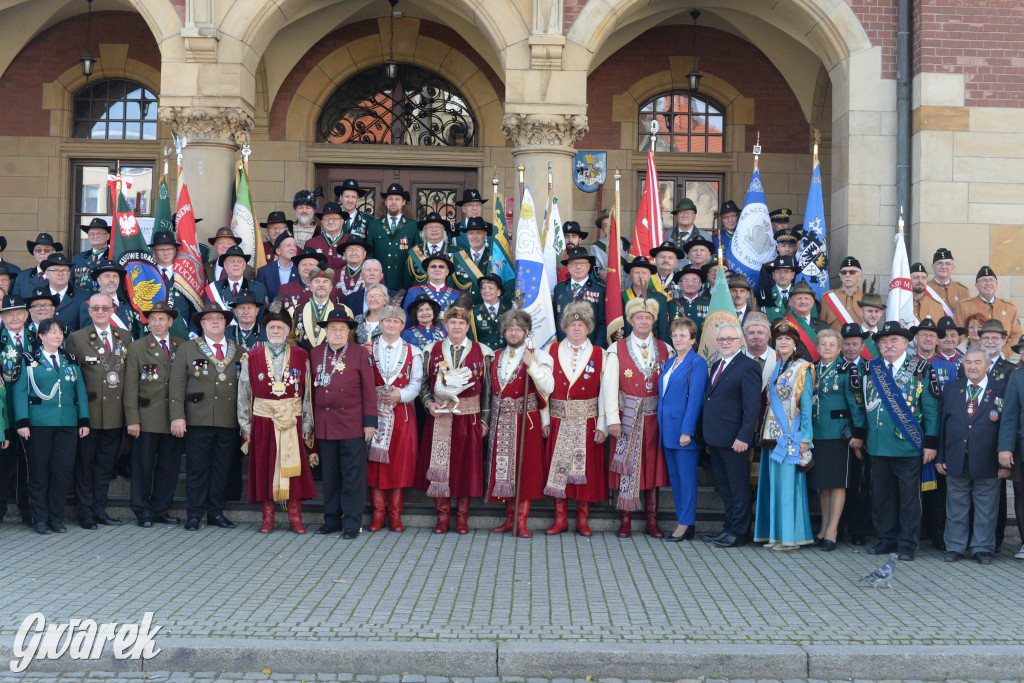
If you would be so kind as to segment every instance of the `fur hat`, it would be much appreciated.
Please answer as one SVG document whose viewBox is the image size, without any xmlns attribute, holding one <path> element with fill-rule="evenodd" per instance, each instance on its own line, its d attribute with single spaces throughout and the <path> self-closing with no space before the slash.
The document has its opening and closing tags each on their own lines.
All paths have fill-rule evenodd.
<svg viewBox="0 0 1024 683">
<path fill-rule="evenodd" d="M 624 316 L 626 320 L 631 322 L 634 315 L 639 312 L 648 312 L 657 320 L 659 312 L 659 305 L 658 301 L 652 298 L 645 299 L 635 298 L 627 302 L 624 311 Z"/>
<path fill-rule="evenodd" d="M 499 319 L 499 330 L 501 335 L 504 336 L 508 328 L 515 327 L 519 327 L 525 331 L 528 336 L 532 329 L 532 317 L 522 309 L 514 308 L 503 313 Z"/>
<path fill-rule="evenodd" d="M 405 294 L 391 298 L 388 302 L 379 312 L 379 320 L 383 321 L 388 318 L 393 318 L 401 320 L 404 329 L 407 322 L 407 315 L 402 305 Z"/>
<path fill-rule="evenodd" d="M 318 267 L 313 267 L 309 273 L 309 279 L 311 283 L 313 279 L 321 277 L 329 279 L 334 284 L 334 271 L 330 268 L 323 269 Z"/>
<path fill-rule="evenodd" d="M 472 301 L 472 297 L 468 295 L 464 294 L 452 304 L 444 311 L 444 319 L 445 323 L 453 319 L 461 319 L 471 325 L 473 324 Z"/>
<path fill-rule="evenodd" d="M 573 301 L 564 308 L 560 322 L 560 326 L 564 332 L 569 323 L 576 320 L 581 320 L 587 325 L 589 334 L 595 331 L 596 325 L 594 313 L 592 306 L 587 301 Z"/>
</svg>

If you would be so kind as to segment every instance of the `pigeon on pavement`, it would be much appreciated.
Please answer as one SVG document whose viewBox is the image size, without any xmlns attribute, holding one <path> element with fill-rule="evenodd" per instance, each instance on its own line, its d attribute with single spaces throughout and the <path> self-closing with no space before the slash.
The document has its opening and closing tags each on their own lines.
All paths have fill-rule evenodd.
<svg viewBox="0 0 1024 683">
<path fill-rule="evenodd" d="M 898 555 L 895 553 L 890 553 L 888 557 L 888 561 L 877 568 L 867 575 L 859 580 L 859 582 L 871 582 L 874 588 L 878 589 L 880 587 L 892 589 L 891 582 L 895 573 Z"/>
</svg>

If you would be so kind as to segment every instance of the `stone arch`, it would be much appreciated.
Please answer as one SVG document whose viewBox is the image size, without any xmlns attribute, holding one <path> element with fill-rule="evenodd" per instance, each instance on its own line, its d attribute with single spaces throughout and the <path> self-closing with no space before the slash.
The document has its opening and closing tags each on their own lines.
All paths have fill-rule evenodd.
<svg viewBox="0 0 1024 683">
<path fill-rule="evenodd" d="M 412 40 L 395 41 L 395 57 L 397 61 L 412 64 L 438 72 L 462 92 L 477 119 L 480 146 L 503 146 L 505 141 L 501 128 L 503 105 L 498 93 L 480 68 L 465 54 L 438 40 L 419 34 L 419 21 L 414 19 L 402 19 L 395 22 L 396 34 L 401 30 L 412 34 Z M 378 35 L 371 35 L 356 40 L 339 47 L 317 63 L 304 78 L 288 106 L 285 127 L 285 139 L 314 143 L 316 121 L 324 104 L 339 86 L 349 78 L 367 67 L 383 63 L 388 57 L 383 46 L 387 43 Z M 387 31 L 387 22 L 381 21 L 381 31 Z"/>
<path fill-rule="evenodd" d="M 166 60 L 168 55 L 164 48 L 172 46 L 184 46 L 180 36 L 183 25 L 183 20 L 170 0 L 126 0 L 140 15 L 149 27 L 160 48 Z"/>
</svg>

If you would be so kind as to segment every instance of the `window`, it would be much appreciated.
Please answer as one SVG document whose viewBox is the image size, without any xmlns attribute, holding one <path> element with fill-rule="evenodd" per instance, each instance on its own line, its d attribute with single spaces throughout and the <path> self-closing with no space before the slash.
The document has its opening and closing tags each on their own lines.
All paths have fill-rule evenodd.
<svg viewBox="0 0 1024 683">
<path fill-rule="evenodd" d="M 476 145 L 476 126 L 475 119 L 465 99 L 453 85 L 436 73 L 414 66 L 400 65 L 394 82 L 387 78 L 384 66 L 373 67 L 357 74 L 339 87 L 326 104 L 318 122 L 318 135 L 321 142 L 431 146 L 471 147 Z"/>
<path fill-rule="evenodd" d="M 65 245 L 80 245 L 83 250 L 87 241 L 78 226 L 88 225 L 93 218 L 100 217 L 110 223 L 112 214 L 111 194 L 107 184 L 108 176 L 116 173 L 117 162 L 113 160 L 72 161 L 74 185 L 71 227 Z M 151 224 L 151 220 L 147 222 L 143 217 L 152 217 L 155 208 L 154 204 L 156 175 L 153 162 L 126 162 L 121 160 L 121 179 L 131 181 L 132 187 L 123 189 L 125 197 L 140 219 L 140 226 L 144 228 Z"/>
<path fill-rule="evenodd" d="M 714 174 L 679 174 L 659 173 L 658 177 L 663 229 L 667 233 L 675 227 L 675 218 L 671 213 L 677 203 L 684 198 L 690 198 L 697 207 L 696 226 L 709 232 L 719 229 L 715 216 L 719 209 L 724 177 Z M 639 192 L 637 200 L 639 203 L 646 181 L 646 174 L 641 173 Z"/>
<path fill-rule="evenodd" d="M 108 79 L 89 85 L 76 95 L 74 103 L 73 137 L 91 139 L 142 140 L 157 140 L 157 95 L 139 83 L 123 79 Z"/>
<path fill-rule="evenodd" d="M 655 149 L 658 152 L 723 153 L 724 149 L 724 113 L 721 107 L 710 100 L 683 92 L 675 92 L 656 96 L 641 105 L 638 116 L 639 130 L 638 150 L 647 152 L 651 146 L 650 128 L 652 120 L 657 120 L 659 126 Z"/>
</svg>

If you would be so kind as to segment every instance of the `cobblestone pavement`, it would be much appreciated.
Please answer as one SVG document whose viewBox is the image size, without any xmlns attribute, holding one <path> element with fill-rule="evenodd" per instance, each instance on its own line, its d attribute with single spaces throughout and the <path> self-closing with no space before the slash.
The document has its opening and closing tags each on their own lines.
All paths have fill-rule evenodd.
<svg viewBox="0 0 1024 683">
<path fill-rule="evenodd" d="M 840 679 L 832 681 L 808 679 L 788 679 L 784 681 L 769 679 L 730 679 L 714 678 L 682 679 L 671 682 L 609 678 L 592 678 L 578 679 L 562 678 L 480 677 L 456 678 L 402 674 L 384 676 L 312 673 L 313 674 L 218 672 L 91 672 L 87 673 L 16 674 L 0 675 L 0 683 L 23 683 L 27 681 L 59 681 L 63 683 L 79 681 L 93 682 L 99 680 L 164 681 L 257 681 L 261 680 L 306 682 L 327 681 L 337 681 L 353 683 L 705 683 L 709 681 L 727 681 L 737 683 L 931 683 L 926 681 L 847 679 Z M 1024 683 L 1024 681 L 948 680 L 943 683 Z"/>
<path fill-rule="evenodd" d="M 438 536 L 424 529 L 363 534 L 353 542 L 333 536 L 255 533 L 255 525 L 186 533 L 179 528 L 102 527 L 94 532 L 71 527 L 66 535 L 39 536 L 24 526 L 0 526 L 0 592 L 0 637 L 12 637 L 28 613 L 41 612 L 51 624 L 75 618 L 137 623 L 150 610 L 162 637 L 213 639 L 231 637 L 324 641 L 342 638 L 399 641 L 574 641 L 775 645 L 946 645 L 1024 645 L 1024 562 L 1014 561 L 1006 548 L 991 567 L 968 561 L 947 565 L 939 552 L 922 548 L 916 562 L 899 564 L 894 590 L 878 590 L 857 581 L 880 561 L 844 543 L 832 554 L 810 549 L 781 554 L 753 546 L 730 550 L 711 549 L 700 541 L 669 544 L 639 534 L 624 540 L 603 532 L 588 539 L 572 535 L 518 539 L 486 532 Z"/>
</svg>

